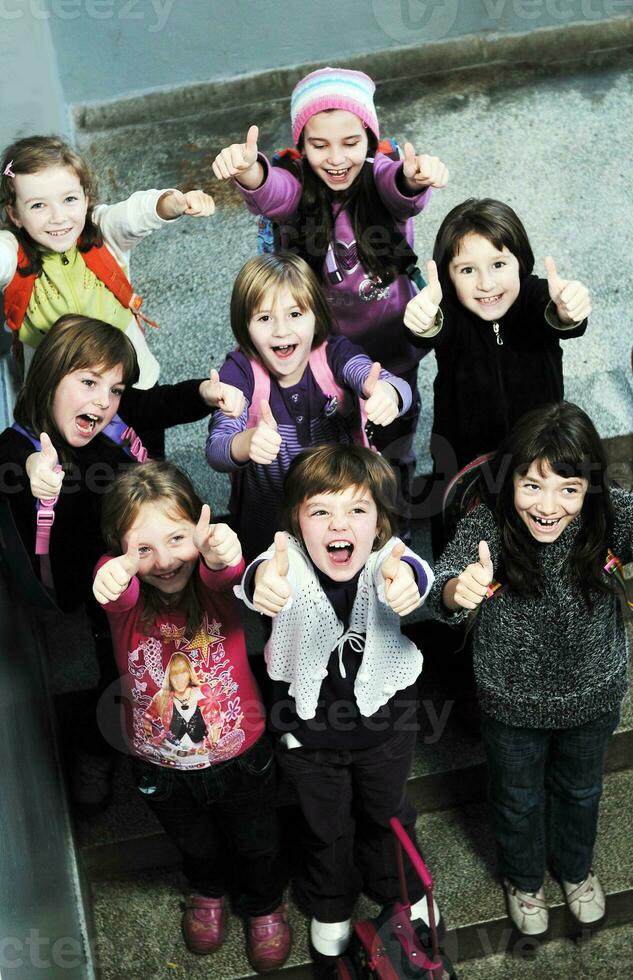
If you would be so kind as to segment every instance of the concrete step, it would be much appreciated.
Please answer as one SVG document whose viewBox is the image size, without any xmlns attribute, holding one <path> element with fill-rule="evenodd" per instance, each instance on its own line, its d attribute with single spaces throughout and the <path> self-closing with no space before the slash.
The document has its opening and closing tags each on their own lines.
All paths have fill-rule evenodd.
<svg viewBox="0 0 633 980">
<path fill-rule="evenodd" d="M 532 972 L 519 972 L 515 961 L 497 954 L 512 953 L 514 945 L 501 887 L 496 879 L 494 847 L 485 805 L 480 803 L 421 815 L 416 826 L 426 860 L 436 880 L 435 890 L 447 927 L 445 949 L 460 968 L 460 977 L 514 977 L 542 975 L 532 964 Z M 215 980 L 235 980 L 253 975 L 243 952 L 243 934 L 240 920 L 232 916 L 228 941 L 212 958 L 198 957 L 185 950 L 180 933 L 182 879 L 177 872 L 127 875 L 115 879 L 95 881 L 92 886 L 101 980 L 145 980 L 181 976 L 193 979 L 213 976 Z M 609 926 L 619 926 L 633 920 L 633 858 L 630 829 L 622 818 L 633 802 L 633 771 L 624 771 L 607 774 L 594 865 L 609 897 Z M 307 945 L 307 921 L 291 906 L 294 941 L 288 965 L 276 975 L 279 980 L 298 980 L 311 977 Z M 576 978 L 595 974 L 581 972 L 578 963 L 588 961 L 582 952 L 560 943 L 539 954 L 542 964 L 551 963 L 550 976 Z M 549 878 L 545 887 L 551 907 L 551 939 L 570 938 L 574 933 L 558 884 Z M 355 916 L 364 917 L 377 911 L 367 900 L 361 900 Z M 608 977 L 631 977 L 630 972 L 613 970 Z M 493 957 L 482 963 L 471 962 L 483 957 Z"/>
</svg>

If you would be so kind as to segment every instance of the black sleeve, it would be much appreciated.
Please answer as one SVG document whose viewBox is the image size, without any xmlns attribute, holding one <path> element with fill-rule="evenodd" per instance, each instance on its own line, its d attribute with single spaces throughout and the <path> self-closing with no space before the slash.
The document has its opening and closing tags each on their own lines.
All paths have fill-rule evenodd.
<svg viewBox="0 0 633 980">
<path fill-rule="evenodd" d="M 171 385 L 157 385 L 152 388 L 145 390 L 130 387 L 126 388 L 122 396 L 118 414 L 129 425 L 138 430 L 151 429 L 162 429 L 181 424 L 194 422 L 205 417 L 210 413 L 210 409 L 200 397 L 199 386 L 206 378 L 188 380 Z"/>
<path fill-rule="evenodd" d="M 582 336 L 586 330 L 588 322 L 586 319 L 573 327 L 569 325 L 562 324 L 558 319 L 556 307 L 550 298 L 547 280 L 531 275 L 525 279 L 521 287 L 522 321 L 530 330 L 539 329 L 551 338 L 561 341 Z M 560 323 L 560 327 L 553 325 Z"/>
</svg>

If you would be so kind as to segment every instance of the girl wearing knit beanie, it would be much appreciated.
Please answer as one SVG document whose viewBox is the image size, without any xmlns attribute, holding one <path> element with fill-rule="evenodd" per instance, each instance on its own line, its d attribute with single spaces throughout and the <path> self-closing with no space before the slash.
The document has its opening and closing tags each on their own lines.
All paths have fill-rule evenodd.
<svg viewBox="0 0 633 980">
<path fill-rule="evenodd" d="M 217 179 L 234 179 L 250 212 L 268 217 L 279 226 L 278 246 L 297 252 L 311 265 L 321 280 L 340 332 L 365 348 L 370 357 L 408 382 L 415 393 L 411 411 L 381 431 L 376 446 L 401 473 L 400 511 L 404 511 L 415 464 L 412 445 L 419 412 L 417 369 L 422 353 L 411 346 L 402 327 L 404 310 L 415 290 L 407 272 L 415 265 L 412 218 L 427 205 L 433 189 L 446 186 L 449 171 L 436 156 L 417 155 L 411 143 L 405 143 L 403 160 L 394 160 L 379 150 L 379 126 L 373 99 L 375 84 L 364 72 L 325 67 L 306 76 L 296 85 L 291 98 L 291 124 L 295 150 L 287 151 L 271 163 L 258 149 L 258 127 L 250 126 L 244 142 L 225 147 L 212 164 Z"/>
</svg>

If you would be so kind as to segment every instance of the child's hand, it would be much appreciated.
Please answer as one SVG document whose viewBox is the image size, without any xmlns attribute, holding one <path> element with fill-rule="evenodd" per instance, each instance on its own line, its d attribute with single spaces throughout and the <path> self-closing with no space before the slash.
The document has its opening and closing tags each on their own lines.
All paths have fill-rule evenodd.
<svg viewBox="0 0 633 980">
<path fill-rule="evenodd" d="M 405 545 L 398 540 L 391 553 L 382 563 L 381 571 L 385 584 L 385 595 L 388 605 L 400 616 L 409 615 L 420 603 L 421 599 L 414 572 L 409 564 L 401 560 L 405 550 Z"/>
<path fill-rule="evenodd" d="M 58 455 L 48 435 L 44 432 L 40 434 L 41 451 L 31 454 L 26 461 L 26 473 L 29 478 L 31 492 L 36 499 L 47 501 L 53 499 L 59 495 L 64 475 L 63 471 L 58 461 Z"/>
<path fill-rule="evenodd" d="M 420 190 L 425 187 L 443 188 L 448 184 L 448 169 L 438 157 L 432 156 L 426 154 L 416 155 L 412 144 L 407 142 L 404 146 L 403 175 L 411 190 Z"/>
<path fill-rule="evenodd" d="M 241 178 L 251 173 L 254 177 L 258 154 L 258 126 L 250 126 L 246 136 L 246 142 L 242 144 L 233 144 L 221 150 L 215 159 L 212 166 L 214 174 L 218 180 L 224 180 L 233 177 Z"/>
<path fill-rule="evenodd" d="M 365 410 L 368 420 L 377 425 L 385 426 L 389 424 L 398 416 L 399 408 L 398 392 L 389 382 L 379 379 L 381 368 L 380 362 L 374 362 L 368 376 L 363 384 L 363 393 L 366 398 Z"/>
<path fill-rule="evenodd" d="M 458 578 L 450 581 L 455 582 L 452 598 L 455 606 L 471 610 L 476 608 L 487 595 L 488 587 L 493 580 L 493 568 L 488 545 L 486 541 L 479 541 L 479 562 L 468 565 Z"/>
<path fill-rule="evenodd" d="M 218 570 L 239 564 L 242 556 L 242 549 L 236 533 L 227 525 L 222 523 L 216 524 L 210 524 L 211 511 L 209 505 L 203 504 L 199 520 L 194 531 L 193 542 L 208 567 L 213 570 Z"/>
<path fill-rule="evenodd" d="M 245 406 L 245 399 L 241 390 L 234 386 L 220 381 L 218 372 L 214 369 L 210 370 L 210 379 L 201 383 L 199 390 L 200 396 L 207 405 L 212 408 L 218 408 L 226 415 L 232 418 L 239 418 L 243 413 Z"/>
<path fill-rule="evenodd" d="M 545 263 L 550 298 L 556 306 L 559 319 L 563 322 L 568 324 L 581 322 L 586 319 L 591 311 L 590 295 L 588 289 L 579 281 L 561 279 L 558 275 L 554 259 L 550 256 L 545 258 Z"/>
<path fill-rule="evenodd" d="M 427 278 L 428 282 L 426 287 L 410 300 L 405 309 L 404 320 L 405 326 L 416 336 L 423 336 L 434 326 L 437 313 L 442 297 L 442 292 L 438 276 L 436 264 L 432 259 L 426 264 Z"/>
<path fill-rule="evenodd" d="M 265 399 L 260 402 L 261 410 L 261 418 L 256 428 L 252 430 L 253 434 L 251 440 L 249 450 L 249 459 L 256 463 L 267 465 L 273 462 L 277 457 L 283 439 L 279 434 L 277 424 L 271 411 L 269 404 Z"/>
<path fill-rule="evenodd" d="M 99 604 L 104 605 L 111 601 L 115 601 L 126 591 L 133 576 L 137 573 L 140 563 L 138 552 L 138 541 L 137 536 L 133 531 L 129 536 L 127 549 L 124 555 L 111 559 L 98 569 L 93 585 L 93 593 Z"/>
<path fill-rule="evenodd" d="M 287 578 L 289 569 L 288 552 L 288 542 L 285 532 L 276 532 L 274 542 L 275 550 L 272 558 L 261 563 L 255 573 L 255 586 L 253 598 L 253 604 L 258 611 L 271 617 L 276 616 L 286 605 L 292 594 L 291 588 Z"/>
<path fill-rule="evenodd" d="M 169 191 L 162 195 L 157 204 L 156 210 L 158 215 L 164 220 L 172 220 L 178 218 L 184 214 L 194 217 L 206 217 L 212 215 L 215 210 L 215 205 L 212 197 L 199 189 L 184 193 L 179 190 Z"/>
</svg>

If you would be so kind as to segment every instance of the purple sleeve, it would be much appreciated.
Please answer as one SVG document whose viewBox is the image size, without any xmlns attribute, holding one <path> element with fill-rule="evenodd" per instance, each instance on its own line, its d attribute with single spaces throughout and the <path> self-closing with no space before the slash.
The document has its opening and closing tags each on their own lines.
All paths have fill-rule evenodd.
<svg viewBox="0 0 633 980">
<path fill-rule="evenodd" d="M 429 587 L 429 581 L 423 564 L 415 558 L 409 555 L 404 555 L 402 559 L 405 562 L 411 567 L 416 578 L 416 583 L 421 596 L 425 595 Z"/>
<path fill-rule="evenodd" d="M 338 383 L 352 390 L 360 397 L 364 398 L 363 386 L 370 372 L 373 362 L 361 347 L 350 342 L 346 337 L 339 336 L 329 340 L 327 350 L 328 362 Z M 401 402 L 399 415 L 403 414 L 410 408 L 412 399 L 410 386 L 407 382 L 395 376 L 390 372 L 382 369 L 379 378 L 388 382 L 396 389 Z"/>
<path fill-rule="evenodd" d="M 257 215 L 263 215 L 277 221 L 285 221 L 291 218 L 296 212 L 302 192 L 302 184 L 293 174 L 281 167 L 272 167 L 266 157 L 259 153 L 258 159 L 265 171 L 263 183 L 256 190 L 249 190 L 235 181 L 237 187 L 243 197 L 247 207 L 250 212 Z"/>
<path fill-rule="evenodd" d="M 418 194 L 411 196 L 403 194 L 398 187 L 398 175 L 402 167 L 402 162 L 393 160 L 381 153 L 377 153 L 374 162 L 373 174 L 377 190 L 384 204 L 396 220 L 403 221 L 414 216 L 422 211 L 428 203 L 432 194 L 432 190 L 429 186 Z"/>
<path fill-rule="evenodd" d="M 239 350 L 229 353 L 219 373 L 221 381 L 234 386 L 241 390 L 248 404 L 238 419 L 231 418 L 219 410 L 215 410 L 211 417 L 206 445 L 206 457 L 210 466 L 218 472 L 231 472 L 241 468 L 241 464 L 236 463 L 231 456 L 230 449 L 233 438 L 247 428 L 248 409 L 252 400 L 254 383 L 252 372 L 247 358 Z"/>
</svg>

